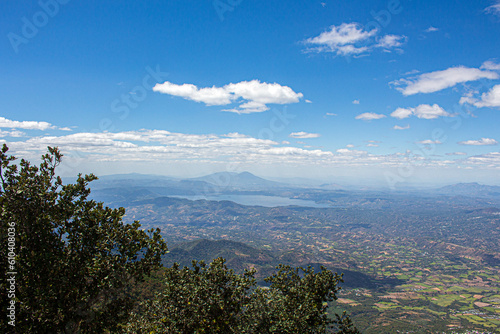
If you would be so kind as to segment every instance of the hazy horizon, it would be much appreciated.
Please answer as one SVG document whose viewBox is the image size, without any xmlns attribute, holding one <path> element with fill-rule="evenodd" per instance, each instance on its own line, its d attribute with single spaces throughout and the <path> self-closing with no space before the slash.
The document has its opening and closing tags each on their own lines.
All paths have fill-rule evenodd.
<svg viewBox="0 0 500 334">
<path fill-rule="evenodd" d="M 183 175 L 161 174 L 133 172 L 127 173 L 99 174 L 94 173 L 99 179 L 111 177 L 118 179 L 126 179 L 130 177 L 145 178 L 170 178 L 176 180 L 187 180 L 213 176 L 215 174 L 234 174 L 249 173 L 256 177 L 269 181 L 285 183 L 292 185 L 310 186 L 312 187 L 317 186 L 338 185 L 340 189 L 344 187 L 361 189 L 365 187 L 372 189 L 384 189 L 401 190 L 414 188 L 415 189 L 435 189 L 445 186 L 458 184 L 462 183 L 467 184 L 475 184 L 490 186 L 500 186 L 500 184 L 496 184 L 491 182 L 480 182 L 473 180 L 463 180 L 459 182 L 440 182 L 428 183 L 423 181 L 414 183 L 408 182 L 404 183 L 400 182 L 392 184 L 385 180 L 354 178 L 343 178 L 331 176 L 332 178 L 281 176 L 264 175 L 247 171 L 240 171 L 236 172 L 226 171 L 214 171 L 216 172 L 206 174 L 204 173 Z M 75 179 L 77 175 L 66 175 L 62 177 L 67 180 Z M 217 182 L 217 179 L 212 180 Z"/>
</svg>

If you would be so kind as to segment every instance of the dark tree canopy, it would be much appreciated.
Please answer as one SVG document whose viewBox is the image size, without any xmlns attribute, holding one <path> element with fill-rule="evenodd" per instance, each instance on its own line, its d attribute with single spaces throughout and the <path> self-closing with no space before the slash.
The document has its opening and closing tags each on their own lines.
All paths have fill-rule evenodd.
<svg viewBox="0 0 500 334">
<path fill-rule="evenodd" d="M 163 278 L 163 288 L 156 297 L 143 303 L 143 311 L 139 314 L 134 314 L 125 328 L 125 333 L 252 333 L 256 334 L 277 333 L 359 333 L 345 314 L 339 315 L 334 320 L 327 316 L 328 303 L 335 299 L 341 277 L 322 267 L 317 273 L 310 266 L 306 269 L 279 265 L 277 273 L 265 280 L 271 284 L 268 288 L 256 287 L 253 271 L 247 271 L 240 276 L 226 267 L 224 258 L 218 258 L 208 265 L 203 262 L 193 261 L 192 269 L 187 267 L 181 268 L 177 265 L 165 270 Z"/>
</svg>

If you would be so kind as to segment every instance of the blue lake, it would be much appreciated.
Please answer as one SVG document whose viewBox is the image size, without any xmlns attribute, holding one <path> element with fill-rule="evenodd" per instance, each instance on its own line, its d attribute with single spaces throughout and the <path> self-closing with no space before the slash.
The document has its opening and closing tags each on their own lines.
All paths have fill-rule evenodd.
<svg viewBox="0 0 500 334">
<path fill-rule="evenodd" d="M 187 196 L 175 196 L 169 195 L 169 197 L 183 198 L 191 200 L 199 200 L 201 199 L 213 201 L 231 201 L 242 205 L 253 206 L 276 207 L 293 205 L 298 206 L 320 208 L 328 208 L 333 206 L 323 204 L 319 204 L 309 200 L 294 199 L 283 197 L 259 195 L 215 195 L 205 196 L 199 195 Z"/>
</svg>

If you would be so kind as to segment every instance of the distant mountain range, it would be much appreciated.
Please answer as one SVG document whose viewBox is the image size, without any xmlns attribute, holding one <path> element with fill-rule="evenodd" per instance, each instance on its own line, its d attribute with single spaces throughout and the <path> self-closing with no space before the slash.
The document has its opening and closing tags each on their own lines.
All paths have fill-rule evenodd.
<svg viewBox="0 0 500 334">
<path fill-rule="evenodd" d="M 157 175 L 137 174 L 137 173 L 100 176 L 98 181 L 92 183 L 93 187 L 100 188 L 114 186 L 127 186 L 131 187 L 144 186 L 160 186 L 179 187 L 183 188 L 190 187 L 199 188 L 204 187 L 224 189 L 244 189 L 248 190 L 261 189 L 266 189 L 278 187 L 282 188 L 291 187 L 289 184 L 267 180 L 248 172 L 235 173 L 233 172 L 219 172 L 200 177 L 183 179 Z"/>
<path fill-rule="evenodd" d="M 235 188 L 252 189 L 256 188 L 260 189 L 264 188 L 283 187 L 290 187 L 290 185 L 284 183 L 266 180 L 251 173 L 247 172 L 236 173 L 232 172 L 218 172 L 220 173 L 215 173 L 205 176 L 197 178 L 191 179 L 191 180 L 207 182 L 218 187 L 225 188 Z"/>
<path fill-rule="evenodd" d="M 500 197 L 500 186 L 492 186 L 479 184 L 474 182 L 475 183 L 460 183 L 443 187 L 436 190 L 436 192 L 448 195 L 457 196 L 487 197 Z"/>
<path fill-rule="evenodd" d="M 282 193 L 296 188 L 287 184 L 264 179 L 247 172 L 238 173 L 224 172 L 207 175 L 202 177 L 186 179 L 178 179 L 170 177 L 162 176 L 138 174 L 135 173 L 131 174 L 109 175 L 103 176 L 90 184 L 92 191 L 92 198 L 108 203 L 115 206 L 124 205 L 129 202 L 134 201 L 166 196 L 209 196 L 225 194 L 234 195 L 239 194 L 243 194 L 280 196 L 281 192 Z"/>
<path fill-rule="evenodd" d="M 362 190 L 366 187 L 358 188 L 337 183 L 322 183 L 313 180 L 301 178 L 279 178 L 279 182 L 266 179 L 245 171 L 240 173 L 232 172 L 219 172 L 195 178 L 178 178 L 160 175 L 142 174 L 136 173 L 107 175 L 99 176 L 99 180 L 92 183 L 93 188 L 122 187 L 120 186 L 135 187 L 170 187 L 186 189 L 206 188 L 217 189 L 224 191 L 235 190 L 267 190 L 279 188 L 282 189 L 303 189 L 308 188 L 313 189 L 336 190 Z M 469 183 L 461 183 L 449 185 L 432 190 L 415 190 L 418 188 L 408 188 L 418 192 L 443 193 L 453 195 L 483 195 L 496 196 L 500 191 L 500 186 L 483 185 L 475 182 Z M 370 187 L 370 191 L 376 191 L 376 188 Z"/>
<path fill-rule="evenodd" d="M 463 197 L 462 202 L 470 198 L 484 202 L 500 200 L 500 186 L 492 186 L 475 183 L 461 183 L 447 186 L 436 189 L 404 191 L 370 190 L 356 190 L 352 188 L 345 188 L 335 183 L 330 183 L 307 187 L 303 185 L 293 185 L 282 182 L 267 180 L 247 172 L 238 173 L 222 172 L 195 178 L 181 179 L 164 176 L 139 174 L 124 174 L 103 176 L 90 184 L 92 190 L 91 197 L 96 200 L 104 202 L 110 206 L 126 206 L 132 202 L 167 196 L 217 200 L 218 196 L 224 196 L 230 200 L 233 195 L 262 195 L 307 200 L 317 203 L 336 206 L 363 205 L 367 204 L 380 206 L 381 200 L 398 202 L 407 201 L 416 196 L 432 198 L 436 196 L 447 197 Z"/>
</svg>

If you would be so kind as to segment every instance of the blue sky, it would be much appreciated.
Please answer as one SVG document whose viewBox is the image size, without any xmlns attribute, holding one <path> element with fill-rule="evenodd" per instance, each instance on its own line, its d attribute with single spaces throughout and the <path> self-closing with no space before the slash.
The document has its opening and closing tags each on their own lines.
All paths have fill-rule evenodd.
<svg viewBox="0 0 500 334">
<path fill-rule="evenodd" d="M 218 171 L 250 171 L 266 177 L 307 177 L 339 182 L 379 183 L 387 186 L 437 184 L 474 181 L 500 185 L 499 116 L 500 112 L 500 3 L 496 0 L 474 1 L 297 1 L 199 0 L 135 2 L 56 0 L 26 1 L 4 0 L 0 4 L 0 57 L 2 104 L 0 115 L 0 140 L 7 143 L 13 154 L 35 161 L 48 146 L 58 146 L 66 157 L 61 170 L 64 175 L 93 172 L 97 175 L 134 172 L 184 176 L 196 176 Z"/>
</svg>

